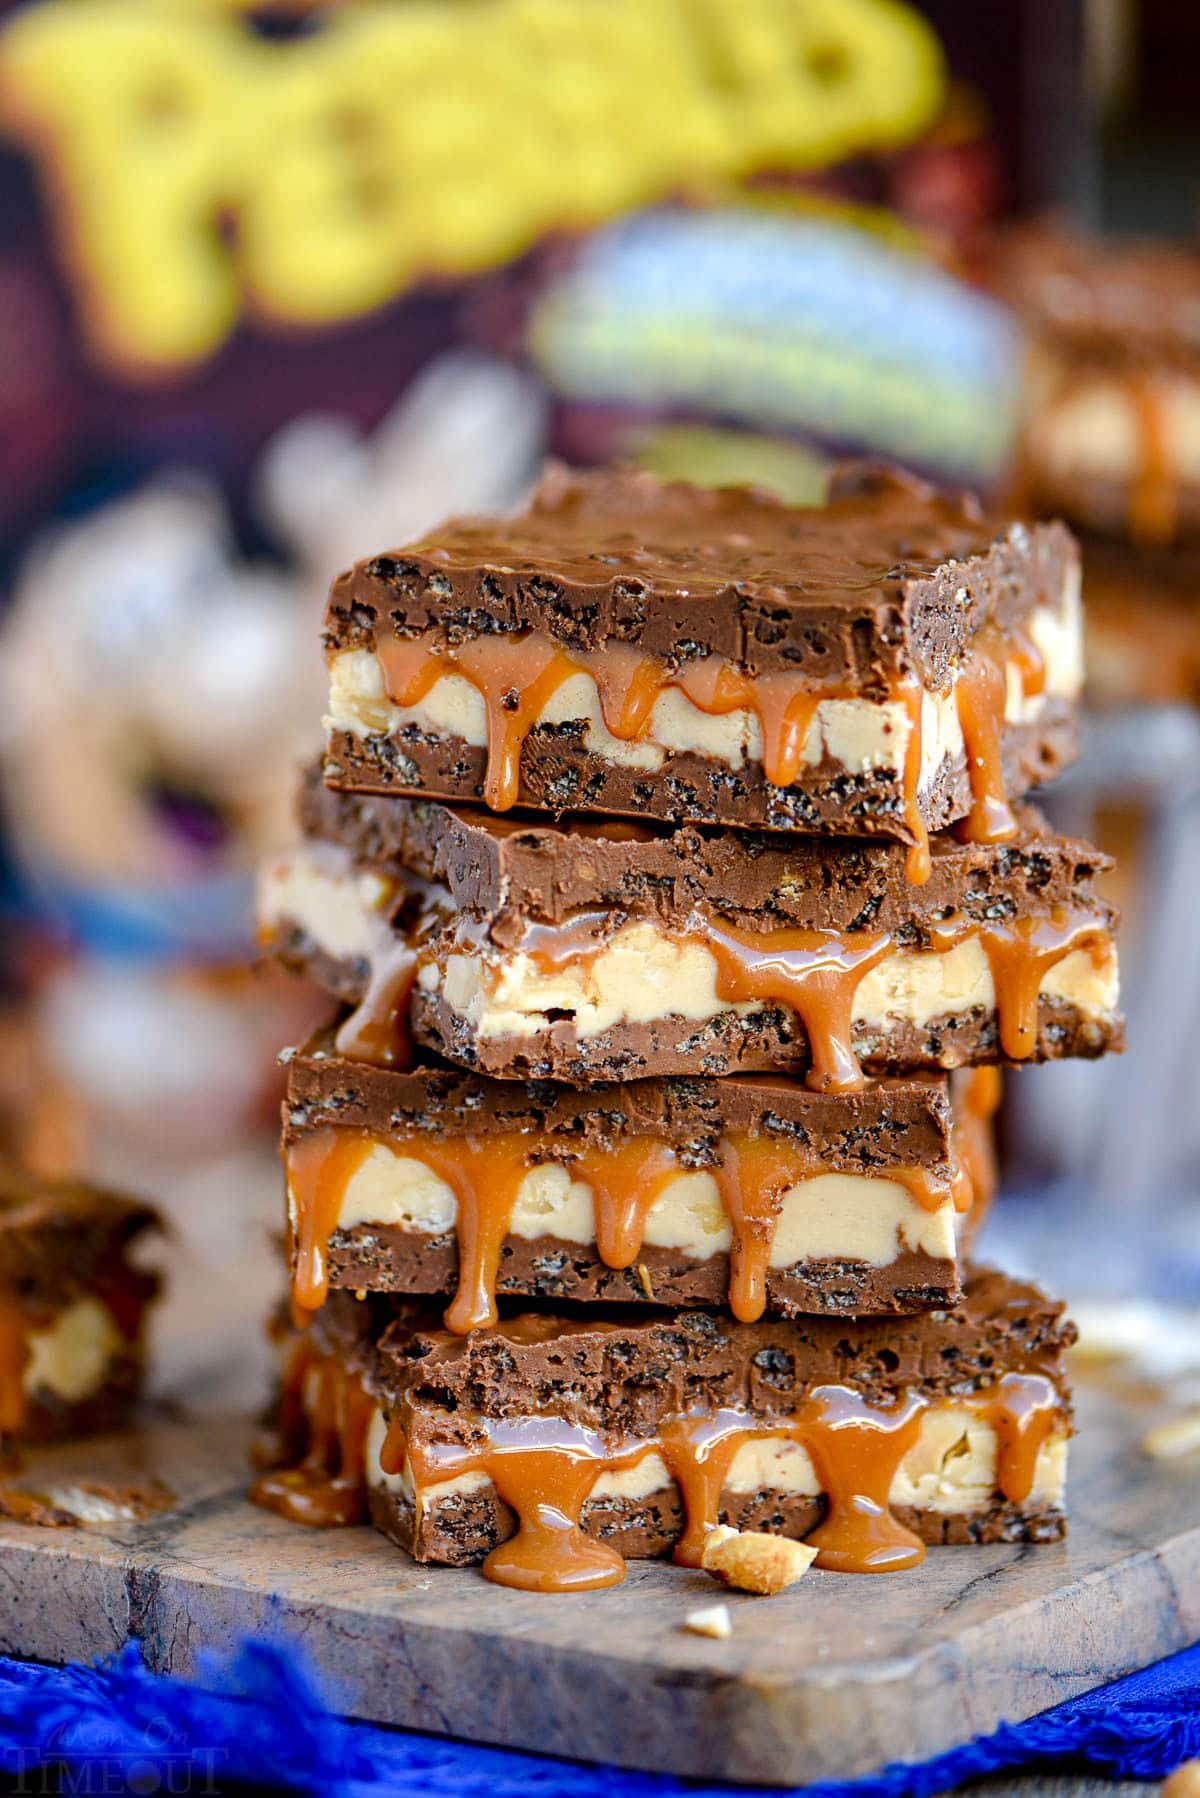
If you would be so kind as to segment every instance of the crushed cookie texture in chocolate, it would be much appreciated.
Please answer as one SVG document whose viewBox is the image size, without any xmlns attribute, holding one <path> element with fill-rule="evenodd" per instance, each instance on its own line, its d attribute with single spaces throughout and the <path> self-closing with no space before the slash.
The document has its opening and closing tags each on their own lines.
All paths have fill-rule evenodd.
<svg viewBox="0 0 1200 1798">
<path fill-rule="evenodd" d="M 702 904 L 749 928 L 916 930 L 952 910 L 982 923 L 1065 905 L 1094 905 L 1110 920 L 1116 916 L 1097 896 L 1097 878 L 1112 868 L 1111 858 L 1082 840 L 1056 835 L 1033 805 L 1017 807 L 1018 835 L 1000 844 L 962 843 L 947 834 L 931 843 L 931 876 L 919 887 L 907 881 L 904 848 L 888 842 L 836 840 L 618 819 L 570 818 L 552 823 L 537 815 L 496 814 L 437 801 L 338 791 L 324 786 L 318 764 L 303 777 L 299 802 L 301 828 L 308 837 L 342 845 L 357 864 L 402 879 L 405 871 L 446 887 L 458 909 L 488 921 L 493 938 L 503 943 L 526 920 L 560 924 L 581 910 L 608 908 L 620 915 L 677 924 Z"/>
<path fill-rule="evenodd" d="M 1003 628 L 1024 614 L 1042 591 L 1055 591 L 1074 551 L 1062 527 L 1008 525 L 986 518 L 974 502 L 882 465 L 850 466 L 822 508 L 796 509 L 756 489 L 705 489 L 629 471 L 580 474 L 552 465 L 526 513 L 514 520 L 460 519 L 403 550 L 365 558 L 333 584 L 325 624 L 327 648 L 371 647 L 380 633 L 441 633 L 448 646 L 478 635 L 541 631 L 569 648 L 590 650 L 614 641 L 677 663 L 718 654 L 752 674 L 802 670 L 820 684 L 883 691 L 897 674 L 915 672 L 933 689 L 944 685 L 953 659 L 987 618 Z"/>
<path fill-rule="evenodd" d="M 436 1316 L 404 1304 L 377 1344 L 371 1379 L 386 1408 L 410 1393 L 442 1412 L 447 1431 L 469 1430 L 477 1416 L 501 1417 L 514 1411 L 562 1418 L 594 1429 L 636 1433 L 679 1411 L 744 1407 L 765 1420 L 783 1416 L 814 1386 L 848 1383 L 870 1401 L 886 1404 L 910 1388 L 941 1397 L 964 1396 L 992 1382 L 998 1369 L 1047 1376 L 1066 1401 L 1060 1358 L 1076 1336 L 1061 1304 L 1030 1285 L 986 1268 L 969 1275 L 961 1307 L 904 1318 L 809 1318 L 741 1325 L 716 1312 L 684 1311 L 662 1317 L 652 1312 L 516 1312 L 489 1329 L 462 1338 L 444 1330 Z"/>
<path fill-rule="evenodd" d="M 628 471 L 575 474 L 552 467 L 525 514 L 513 520 L 459 520 L 409 549 L 367 559 L 334 582 L 324 636 L 332 667 L 349 651 L 368 651 L 368 666 L 338 671 L 324 766 L 328 784 L 352 790 L 422 792 L 484 802 L 499 813 L 520 804 L 561 814 L 572 810 L 892 838 L 909 846 L 911 878 L 925 878 L 929 834 L 962 817 L 978 841 L 1014 834 L 1008 802 L 1044 780 L 1075 753 L 1076 681 L 1059 672 L 1051 684 L 1036 615 L 1047 608 L 1077 635 L 1078 551 L 1065 527 L 987 521 L 972 501 L 943 493 L 902 472 L 875 465 L 843 469 L 823 506 L 796 509 L 753 489 L 700 489 Z M 656 720 L 663 701 L 710 721 L 737 714 L 758 737 L 730 753 L 694 743 Z M 486 744 L 474 725 L 442 729 L 415 711 L 448 674 L 471 687 L 486 723 Z M 926 767 L 927 698 L 946 697 L 956 715 L 961 738 Z M 873 742 L 827 737 L 826 702 L 854 702 L 868 713 Z M 610 737 L 650 748 L 650 758 L 610 751 L 591 732 L 588 682 Z M 553 719 L 546 710 L 574 682 L 573 700 Z M 1020 704 L 1011 717 L 1007 695 L 1015 674 Z"/>
<path fill-rule="evenodd" d="M 511 1236 L 503 1244 L 495 1291 L 503 1299 L 533 1298 L 553 1303 L 654 1304 L 682 1307 L 715 1307 L 727 1303 L 731 1284 L 730 1256 L 722 1251 L 697 1262 L 681 1252 L 644 1244 L 631 1268 L 609 1269 L 591 1248 L 548 1235 L 529 1240 Z M 843 1316 L 907 1314 L 956 1303 L 961 1294 L 957 1263 L 906 1249 L 881 1268 L 854 1260 L 812 1259 L 766 1273 L 764 1299 L 768 1314 L 791 1318 L 814 1314 Z M 335 1233 L 327 1249 L 330 1288 L 437 1295 L 456 1288 L 461 1262 L 453 1234 L 431 1237 L 392 1226 L 362 1225 Z"/>
<path fill-rule="evenodd" d="M 793 1137 L 821 1155 L 832 1170 L 862 1173 L 885 1164 L 936 1164 L 948 1160 L 952 1111 L 944 1076 L 932 1074 L 869 1084 L 850 1096 L 813 1092 L 788 1079 L 769 1077 L 656 1079 L 578 1090 L 551 1082 L 494 1081 L 466 1071 L 430 1063 L 402 1071 L 352 1061 L 335 1054 L 331 1032 L 323 1030 L 296 1053 L 289 1064 L 283 1140 L 285 1147 L 317 1128 L 333 1125 L 381 1134 L 483 1135 L 522 1131 L 561 1145 L 564 1154 L 581 1147 L 611 1149 L 628 1136 L 648 1136 L 688 1148 L 691 1161 L 703 1166 L 722 1132 L 758 1130 L 786 1141 Z"/>
<path fill-rule="evenodd" d="M 966 1258 L 995 1181 L 989 1126 L 1001 1091 L 991 1063 L 1101 1054 L 1121 1044 L 1112 912 L 1098 889 L 1108 858 L 1052 830 L 1024 796 L 1075 757 L 1081 658 L 1077 545 L 1063 525 L 1010 523 L 899 470 L 865 462 L 838 470 L 824 506 L 796 509 L 754 489 L 703 489 L 628 470 L 577 472 L 552 465 L 520 517 L 453 519 L 413 544 L 363 559 L 333 582 L 323 632 L 331 673 L 327 746 L 300 790 L 301 844 L 264 871 L 263 944 L 342 1001 L 344 1013 L 289 1056 L 283 1122 L 292 1325 L 274 1458 L 250 1492 L 255 1503 L 319 1528 L 369 1519 L 422 1561 L 469 1564 L 520 1590 L 586 1590 L 620 1581 L 624 1555 L 668 1554 L 694 1568 L 713 1524 L 807 1538 L 826 1570 L 887 1571 L 916 1565 L 929 1542 L 1041 1541 L 1061 1536 L 1063 1454 L 1072 1416 L 1062 1359 L 1074 1333 L 1055 1300 Z"/>
<path fill-rule="evenodd" d="M 701 754 L 673 751 L 666 769 L 654 773 L 612 762 L 585 747 L 583 724 L 535 725 L 527 739 L 534 752 L 521 755 L 518 804 L 560 817 L 577 811 L 793 833 L 887 839 L 913 847 L 967 815 L 973 796 L 967 766 L 946 760 L 920 794 L 921 826 L 914 826 L 902 779 L 886 768 L 852 773 L 826 758 L 814 768 L 803 768 L 790 786 L 772 785 L 761 763 L 750 760 L 735 768 Z M 335 730 L 329 738 L 323 768 L 327 784 L 347 790 L 388 794 L 426 793 L 473 805 L 484 799 L 487 750 L 405 726 L 401 752 L 392 738 Z M 1079 750 L 1075 704 L 1049 700 L 1035 722 L 1005 726 L 1000 747 L 1004 789 L 1015 797 L 1047 782 L 1073 763 Z"/>
<path fill-rule="evenodd" d="M 1043 981 L 1068 955 L 1085 948 L 1098 968 L 1112 957 L 1116 915 L 1096 888 L 1111 862 L 1087 843 L 1054 835 L 1034 807 L 1017 808 L 1018 833 L 1010 842 L 977 844 L 934 838 L 927 881 L 912 885 L 901 846 L 590 819 L 559 826 L 417 801 L 328 791 L 311 770 L 302 790 L 301 816 L 315 853 L 332 845 L 352 867 L 370 869 L 403 894 L 405 881 L 432 883 L 477 930 L 466 935 L 438 911 L 410 962 L 402 1023 L 419 1044 L 461 1065 L 501 1079 L 549 1078 L 585 1084 L 663 1075 L 799 1070 L 811 1084 L 850 1090 L 866 1069 L 874 1073 L 995 1061 L 1097 1056 L 1122 1045 L 1122 1020 L 1112 1005 L 1101 1014 L 1039 991 Z M 667 955 L 698 945 L 712 962 L 717 1003 L 711 1015 L 628 1016 L 586 1029 L 564 1000 L 551 1015 L 530 1004 L 522 1031 L 481 1030 L 472 1016 L 450 1003 L 441 973 L 456 956 L 473 959 L 486 986 L 501 965 L 551 972 L 594 961 L 624 927 L 642 923 L 663 934 Z M 852 1021 L 856 995 L 873 968 L 894 954 L 946 953 L 973 941 L 989 965 L 995 1002 L 907 1017 L 901 1006 L 868 1024 Z M 284 961 L 365 1013 L 394 1002 L 395 989 L 377 978 L 373 962 L 333 956 L 284 915 L 272 924 L 276 951 Z"/>
<path fill-rule="evenodd" d="M 1054 1541 L 1064 1530 L 1060 1504 L 1036 1485 L 1043 1447 L 1070 1434 L 1071 1409 L 1060 1363 L 1074 1335 L 1059 1307 L 1033 1287 L 981 1268 L 970 1273 L 962 1306 L 912 1319 L 813 1320 L 745 1326 L 706 1311 L 649 1316 L 611 1308 L 510 1313 L 485 1332 L 461 1339 L 439 1327 L 428 1306 L 401 1300 L 390 1310 L 335 1294 L 303 1338 L 299 1367 L 321 1366 L 382 1410 L 387 1426 L 377 1466 L 359 1477 L 358 1498 L 378 1527 L 423 1561 L 482 1566 L 496 1582 L 546 1592 L 612 1585 L 624 1575 L 624 1557 L 671 1553 L 686 1565 L 699 1566 L 705 1535 L 718 1522 L 805 1538 L 825 1568 L 868 1573 L 915 1565 L 929 1542 Z M 997 1447 L 993 1489 L 954 1513 L 891 1500 L 894 1476 L 940 1406 L 990 1427 Z M 764 1439 L 802 1450 L 816 1477 L 812 1486 L 775 1481 L 769 1455 L 756 1490 L 728 1482 L 738 1451 Z M 329 1440 L 323 1452 L 329 1490 L 345 1481 L 346 1447 Z M 644 1466 L 649 1455 L 660 1472 L 627 1497 L 619 1478 Z M 311 1447 L 295 1476 L 307 1483 L 316 1469 Z"/>
<path fill-rule="evenodd" d="M 873 1084 L 841 1100 L 780 1079 L 662 1080 L 579 1092 L 553 1086 L 492 1081 L 437 1069 L 365 1069 L 336 1056 L 326 1035 L 292 1061 L 282 1140 L 292 1222 L 293 1289 L 297 1304 L 312 1308 L 333 1288 L 454 1293 L 446 1318 L 453 1329 L 476 1329 L 494 1317 L 497 1295 L 682 1304 L 728 1303 L 738 1319 L 813 1311 L 903 1312 L 954 1302 L 959 1293 L 957 1259 L 900 1244 L 883 1266 L 847 1252 L 806 1255 L 781 1266 L 773 1250 L 784 1192 L 831 1174 L 894 1182 L 925 1212 L 949 1207 L 963 1216 L 963 1236 L 991 1193 L 976 1190 L 975 1171 L 952 1137 L 950 1096 L 944 1076 Z M 404 1227 L 384 1221 L 339 1222 L 353 1181 L 377 1150 L 430 1169 L 456 1196 L 451 1226 Z M 673 1183 L 697 1171 L 709 1172 L 730 1240 L 670 1249 L 645 1240 L 653 1207 Z M 514 1227 L 513 1212 L 524 1181 L 534 1166 L 560 1167 L 591 1196 L 592 1234 L 587 1242 L 559 1238 L 550 1211 L 541 1231 Z M 892 1202 L 872 1187 L 875 1204 Z"/>
</svg>

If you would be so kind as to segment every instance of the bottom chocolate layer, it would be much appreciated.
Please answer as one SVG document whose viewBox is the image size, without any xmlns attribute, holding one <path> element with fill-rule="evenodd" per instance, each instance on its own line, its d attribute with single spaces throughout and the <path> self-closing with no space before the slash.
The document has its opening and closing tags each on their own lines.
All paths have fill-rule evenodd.
<svg viewBox="0 0 1200 1798">
<path fill-rule="evenodd" d="M 636 1265 L 618 1270 L 606 1266 L 591 1247 L 548 1234 L 529 1240 L 510 1235 L 501 1249 L 494 1291 L 501 1296 L 530 1296 L 554 1302 L 655 1303 L 669 1306 L 722 1305 L 730 1289 L 730 1255 L 722 1251 L 697 1262 L 678 1250 L 643 1244 Z M 891 1263 L 879 1266 L 851 1259 L 815 1258 L 770 1273 L 766 1285 L 772 1310 L 783 1317 L 821 1313 L 845 1315 L 908 1313 L 954 1303 L 960 1295 L 956 1261 L 916 1251 L 899 1250 Z M 439 1294 L 455 1289 L 460 1266 L 454 1234 L 430 1235 L 368 1223 L 337 1232 L 330 1240 L 327 1257 L 330 1284 L 341 1289 Z"/>
<path fill-rule="evenodd" d="M 390 1539 L 420 1561 L 451 1566 L 476 1565 L 517 1532 L 517 1516 L 494 1489 L 420 1508 L 410 1498 L 375 1484 L 368 1491 L 369 1519 Z M 1007 1542 L 1040 1543 L 1061 1540 L 1066 1532 L 1065 1514 L 1055 1505 L 1033 1512 L 997 1497 L 984 1509 L 949 1513 L 892 1503 L 891 1516 L 927 1546 L 982 1545 Z M 581 1511 L 580 1526 L 584 1533 L 615 1548 L 626 1559 L 652 1559 L 670 1556 L 683 1533 L 686 1520 L 679 1492 L 673 1485 L 640 1500 L 615 1498 L 587 1501 Z M 761 1489 L 753 1493 L 723 1493 L 715 1522 L 741 1530 L 763 1531 L 800 1540 L 809 1536 L 829 1513 L 825 1499 Z"/>
<path fill-rule="evenodd" d="M 959 1308 L 912 1318 L 738 1322 L 711 1312 L 644 1313 L 600 1306 L 573 1313 L 523 1312 L 463 1339 L 440 1328 L 432 1306 L 333 1296 L 295 1350 L 283 1408 L 283 1467 L 256 1485 L 257 1501 L 304 1522 L 353 1522 L 365 1513 L 420 1561 L 457 1565 L 483 1561 L 485 1574 L 501 1583 L 547 1591 L 613 1584 L 622 1574 L 624 1556 L 673 1555 L 695 1566 L 707 1531 L 720 1522 L 806 1538 L 818 1549 L 818 1564 L 838 1571 L 886 1571 L 916 1564 L 928 1543 L 1053 1540 L 1062 1534 L 1066 1451 L 1072 1418 L 1061 1358 L 1073 1335 L 1058 1306 L 1031 1287 L 976 1269 Z"/>
</svg>

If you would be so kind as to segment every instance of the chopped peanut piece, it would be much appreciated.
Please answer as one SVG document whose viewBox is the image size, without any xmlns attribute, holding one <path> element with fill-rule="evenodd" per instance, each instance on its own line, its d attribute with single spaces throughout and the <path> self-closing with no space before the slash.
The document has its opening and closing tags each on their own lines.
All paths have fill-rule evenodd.
<svg viewBox="0 0 1200 1798">
<path fill-rule="evenodd" d="M 1182 1456 L 1200 1450 L 1200 1410 L 1190 1412 L 1153 1429 L 1143 1438 L 1141 1446 L 1144 1453 L 1156 1459 L 1168 1459 Z"/>
<path fill-rule="evenodd" d="M 693 1633 L 717 1639 L 726 1639 L 731 1636 L 732 1628 L 730 1613 L 727 1605 L 722 1603 L 688 1612 L 684 1620 L 684 1628 Z"/>
<path fill-rule="evenodd" d="M 702 1550 L 702 1567 L 727 1586 L 762 1595 L 774 1595 L 801 1578 L 815 1559 L 817 1551 L 799 1542 L 764 1532 L 737 1530 L 718 1525 L 707 1533 Z"/>
</svg>

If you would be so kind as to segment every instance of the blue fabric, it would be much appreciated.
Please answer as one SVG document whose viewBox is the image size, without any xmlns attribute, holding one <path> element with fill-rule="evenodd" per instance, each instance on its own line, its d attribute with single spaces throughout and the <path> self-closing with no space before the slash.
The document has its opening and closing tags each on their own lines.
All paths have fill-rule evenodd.
<svg viewBox="0 0 1200 1798">
<path fill-rule="evenodd" d="M 65 1791 L 217 1793 L 235 1786 L 319 1794 L 324 1798 L 380 1798 L 387 1793 L 423 1798 L 697 1798 L 731 1789 L 694 1785 L 666 1777 L 597 1768 L 348 1722 L 335 1716 L 299 1655 L 249 1643 L 228 1660 L 206 1662 L 200 1686 L 147 1672 L 135 1644 L 101 1667 L 48 1668 L 0 1658 L 0 1772 L 23 1783 L 18 1789 L 53 1791 L 42 1770 L 62 1765 Z M 805 1788 L 813 1798 L 926 1798 L 974 1776 L 1005 1769 L 1085 1767 L 1124 1779 L 1160 1780 L 1183 1760 L 1200 1756 L 1200 1651 L 1200 1646 L 1019 1725 L 1010 1725 L 920 1767 L 894 1765 L 867 1779 Z"/>
</svg>

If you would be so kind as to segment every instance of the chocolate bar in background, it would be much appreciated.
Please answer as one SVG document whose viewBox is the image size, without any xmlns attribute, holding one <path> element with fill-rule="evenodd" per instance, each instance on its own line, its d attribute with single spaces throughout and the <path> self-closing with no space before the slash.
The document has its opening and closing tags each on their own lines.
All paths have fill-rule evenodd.
<svg viewBox="0 0 1200 1798">
<path fill-rule="evenodd" d="M 1200 544 L 1151 549 L 1091 535 L 1084 543 L 1087 598 L 1085 628 L 1087 702 L 1095 709 L 1148 703 L 1198 705 L 1200 697 Z M 1172 791 L 1169 775 L 1164 777 L 1163 791 Z"/>
<path fill-rule="evenodd" d="M 823 1094 L 772 1076 L 649 1080 L 576 1091 L 546 1082 L 499 1082 L 435 1065 L 397 1071 L 344 1060 L 326 1034 L 290 1055 L 282 1144 L 288 1183 L 293 1295 L 302 1309 L 322 1305 L 329 1288 L 454 1295 L 445 1317 L 450 1328 L 464 1332 L 495 1321 L 497 1294 L 569 1300 L 729 1306 L 739 1319 L 807 1313 L 907 1312 L 955 1303 L 959 1295 L 959 1256 L 992 1196 L 987 1121 L 999 1090 L 991 1070 L 962 1075 L 954 1103 L 944 1074 L 870 1083 L 854 1095 Z"/>
<path fill-rule="evenodd" d="M 1017 838 L 1001 845 L 961 844 L 946 834 L 932 840 L 929 878 L 919 887 L 908 882 L 902 845 L 577 819 L 561 827 L 533 817 L 458 810 L 438 802 L 328 791 L 311 771 L 301 795 L 302 842 L 263 868 L 259 892 L 260 933 L 279 958 L 355 1008 L 337 1036 L 343 1053 L 377 1061 L 404 1059 L 406 1036 L 456 1063 L 499 1078 L 596 1082 L 671 1075 L 787 1070 L 833 1090 L 854 1089 L 862 1067 L 878 1072 L 1099 1054 L 1121 1045 L 1114 915 L 1094 887 L 1109 861 L 1085 843 L 1054 836 L 1033 808 L 1017 808 Z"/>
<path fill-rule="evenodd" d="M 739 1322 L 709 1311 L 635 1312 L 612 1307 L 517 1313 L 465 1339 L 441 1328 L 435 1305 L 385 1305 L 335 1293 L 296 1345 L 285 1403 L 285 1465 L 257 1482 L 256 1501 L 308 1522 L 356 1520 L 366 1507 L 377 1526 L 423 1563 L 478 1563 L 497 1582 L 540 1590 L 580 1589 L 619 1582 L 626 1557 L 674 1556 L 695 1566 L 706 1531 L 718 1522 L 808 1539 L 820 1565 L 843 1571 L 884 1571 L 915 1564 L 928 1544 L 1051 1541 L 1060 1538 L 1071 1407 L 1062 1356 L 1075 1335 L 1057 1302 L 1001 1273 L 974 1270 L 960 1308 L 906 1318 Z"/>
<path fill-rule="evenodd" d="M 1151 547 L 1200 540 L 1200 255 L 1178 243 L 1089 239 L 1062 224 L 1020 230 L 1001 242 L 995 258 L 994 281 L 1025 321 L 1030 340 L 1024 387 L 1018 503 L 1043 514 L 1060 515 L 1087 530 Z"/>
<path fill-rule="evenodd" d="M 793 509 L 759 491 L 661 484 L 643 473 L 549 471 L 526 513 L 515 520 L 458 520 L 412 546 L 363 559 L 333 584 L 324 626 L 331 681 L 325 778 L 334 786 L 566 812 L 599 813 L 889 839 L 909 846 L 911 876 L 923 877 L 927 835 L 963 819 L 976 837 L 997 840 L 1011 825 L 1007 805 L 1073 758 L 1081 663 L 1078 563 L 1074 542 L 1062 526 L 1011 526 L 902 473 L 864 465 L 843 470 L 825 507 Z"/>
<path fill-rule="evenodd" d="M 147 1233 L 160 1227 L 159 1215 L 148 1205 L 81 1182 L 40 1180 L 7 1163 L 0 1167 L 0 1449 L 119 1427 L 137 1396 L 143 1371 L 145 1316 L 160 1280 L 129 1257 Z"/>
</svg>

